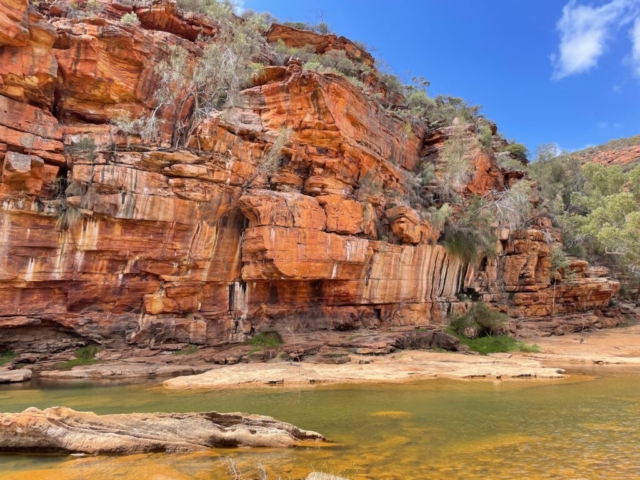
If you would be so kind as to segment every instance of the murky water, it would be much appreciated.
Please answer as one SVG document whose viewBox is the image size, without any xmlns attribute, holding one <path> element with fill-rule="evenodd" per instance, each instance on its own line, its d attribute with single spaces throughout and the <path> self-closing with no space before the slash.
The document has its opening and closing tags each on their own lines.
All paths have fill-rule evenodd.
<svg viewBox="0 0 640 480">
<path fill-rule="evenodd" d="M 277 389 L 254 391 L 184 392 L 166 391 L 154 384 L 114 385 L 79 383 L 44 383 L 0 388 L 0 411 L 18 412 L 31 405 L 43 408 L 56 405 L 104 413 L 168 411 L 242 411 L 270 415 L 322 433 L 339 444 L 333 447 L 287 450 L 239 449 L 184 455 L 140 455 L 125 457 L 92 457 L 0 456 L 0 479 L 188 479 L 215 479 L 234 478 L 232 468 L 240 472 L 239 478 L 302 479 L 312 471 L 322 471 L 357 479 L 542 479 L 623 479 L 640 478 L 640 373 L 603 371 L 604 375 L 589 381 L 535 381 L 501 382 L 433 380 L 409 385 L 326 387 L 297 391 Z"/>
</svg>

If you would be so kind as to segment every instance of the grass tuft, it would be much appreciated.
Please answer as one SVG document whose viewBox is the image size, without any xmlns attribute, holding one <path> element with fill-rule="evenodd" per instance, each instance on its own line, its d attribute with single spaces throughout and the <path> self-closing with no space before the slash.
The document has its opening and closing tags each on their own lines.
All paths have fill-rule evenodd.
<svg viewBox="0 0 640 480">
<path fill-rule="evenodd" d="M 487 336 L 475 338 L 468 338 L 463 335 L 455 335 L 459 338 L 460 343 L 468 346 L 470 350 L 480 353 L 482 355 L 486 355 L 490 353 L 505 353 L 513 351 L 518 351 L 528 353 L 539 353 L 540 349 L 538 345 L 534 344 L 526 344 L 506 335 L 491 336 Z"/>
<path fill-rule="evenodd" d="M 101 349 L 98 345 L 92 344 L 76 349 L 75 354 L 76 358 L 68 360 L 68 361 L 58 364 L 57 368 L 61 370 L 66 370 L 71 369 L 76 366 L 89 365 L 97 363 L 98 361 L 95 357 L 100 351 Z"/>
<path fill-rule="evenodd" d="M 198 352 L 198 347 L 195 345 L 190 344 L 186 347 L 180 350 L 175 351 L 171 354 L 174 355 L 189 355 L 194 354 Z"/>
<path fill-rule="evenodd" d="M 256 335 L 247 341 L 247 344 L 252 345 L 258 347 L 277 347 L 282 345 L 283 341 L 279 333 L 274 330 L 267 330 Z"/>
<path fill-rule="evenodd" d="M 16 357 L 16 353 L 12 351 L 7 351 L 0 354 L 0 365 L 3 365 L 10 362 Z"/>
</svg>

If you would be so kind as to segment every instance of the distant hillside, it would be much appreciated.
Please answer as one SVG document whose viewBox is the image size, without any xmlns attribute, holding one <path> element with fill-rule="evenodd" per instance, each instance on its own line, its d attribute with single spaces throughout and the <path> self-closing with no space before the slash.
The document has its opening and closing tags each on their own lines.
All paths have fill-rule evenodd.
<svg viewBox="0 0 640 480">
<path fill-rule="evenodd" d="M 587 163 L 596 163 L 604 165 L 617 165 L 628 168 L 640 163 L 640 135 L 636 135 L 631 137 L 612 140 L 604 144 L 575 152 L 573 155 L 576 156 L 583 165 Z"/>
</svg>

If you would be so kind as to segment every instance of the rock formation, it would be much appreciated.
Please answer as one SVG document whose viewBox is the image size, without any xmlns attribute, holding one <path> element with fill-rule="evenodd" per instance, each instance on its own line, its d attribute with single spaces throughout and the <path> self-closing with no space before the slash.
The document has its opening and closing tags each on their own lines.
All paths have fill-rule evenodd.
<svg viewBox="0 0 640 480">
<path fill-rule="evenodd" d="M 640 135 L 612 140 L 604 144 L 588 148 L 578 151 L 572 153 L 579 161 L 583 165 L 590 163 L 600 164 L 606 166 L 612 166 L 616 165 L 626 169 L 633 168 L 640 160 Z"/>
<path fill-rule="evenodd" d="M 604 272 L 575 261 L 563 276 L 551 279 L 549 255 L 562 238 L 544 217 L 522 232 L 501 231 L 496 257 L 468 264 L 437 243 L 440 231 L 401 199 L 420 161 L 436 164 L 449 129 L 427 132 L 381 106 L 380 102 L 340 75 L 303 70 L 297 62 L 267 66 L 233 108 L 211 115 L 187 140 L 185 148 L 170 148 L 166 137 L 151 145 L 112 126 L 123 114 L 135 118 L 149 114 L 158 80 L 154 67 L 175 44 L 198 56 L 198 34 L 216 36 L 216 23 L 199 15 L 183 13 L 171 0 L 124 3 L 100 0 L 101 14 L 78 18 L 63 0 L 30 8 L 24 0 L 0 0 L 0 310 L 1 346 L 28 351 L 54 351 L 91 341 L 118 346 L 180 342 L 215 345 L 239 340 L 270 325 L 292 331 L 438 325 L 451 313 L 465 311 L 461 293 L 493 304 L 517 318 L 540 317 L 605 308 L 619 287 Z M 311 44 L 320 52 L 337 49 L 368 65 L 372 59 L 349 40 L 274 25 L 265 40 Z M 493 151 L 483 151 L 474 160 L 475 175 L 464 192 L 478 194 L 508 188 L 513 175 L 498 168 Z M 261 173 L 260 164 L 284 127 L 292 131 L 276 173 Z M 122 24 L 118 18 L 134 10 L 141 24 Z M 76 191 L 64 187 L 81 184 L 86 188 Z"/>
<path fill-rule="evenodd" d="M 217 412 L 195 413 L 162 413 L 99 415 L 89 412 L 79 412 L 63 407 L 54 407 L 43 410 L 31 407 L 20 413 L 0 413 L 0 452 L 15 453 L 21 452 L 66 454 L 73 453 L 100 454 L 132 454 L 152 452 L 188 452 L 211 448 L 248 447 L 292 447 L 302 445 L 306 442 L 323 442 L 325 437 L 315 432 L 302 430 L 288 423 L 278 421 L 268 416 L 233 413 L 222 414 Z"/>
</svg>

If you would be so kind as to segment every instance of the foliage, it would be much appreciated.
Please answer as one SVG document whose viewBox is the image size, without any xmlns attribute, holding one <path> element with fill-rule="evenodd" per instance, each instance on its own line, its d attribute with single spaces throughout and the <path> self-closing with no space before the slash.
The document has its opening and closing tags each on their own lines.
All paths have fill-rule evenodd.
<svg viewBox="0 0 640 480">
<path fill-rule="evenodd" d="M 509 336 L 505 335 L 499 335 L 491 337 L 482 337 L 470 339 L 463 336 L 458 336 L 461 344 L 468 346 L 470 350 L 480 353 L 482 355 L 486 355 L 490 353 L 505 353 L 513 351 L 518 351 L 526 353 L 539 353 L 541 348 L 536 344 L 527 344 L 520 342 Z"/>
<path fill-rule="evenodd" d="M 518 143 L 512 142 L 503 147 L 502 151 L 510 153 L 514 158 L 524 163 L 528 163 L 528 151 L 525 145 Z"/>
<path fill-rule="evenodd" d="M 186 347 L 180 350 L 179 350 L 172 352 L 172 355 L 178 356 L 183 355 L 190 355 L 194 354 L 198 352 L 198 349 L 197 345 L 196 345 L 191 344 Z"/>
<path fill-rule="evenodd" d="M 318 22 L 317 24 L 313 24 L 309 22 L 295 22 L 287 21 L 282 24 L 300 30 L 306 30 L 321 34 L 329 34 L 333 33 L 331 28 L 326 22 L 322 21 Z"/>
<path fill-rule="evenodd" d="M 481 144 L 486 148 L 490 148 L 492 143 L 493 137 L 493 133 L 491 128 L 487 125 L 480 125 L 478 129 L 478 138 Z"/>
<path fill-rule="evenodd" d="M 570 264 L 569 260 L 560 246 L 552 249 L 550 257 L 550 266 L 552 274 L 557 272 L 559 270 L 568 268 Z"/>
<path fill-rule="evenodd" d="M 584 176 L 579 162 L 575 157 L 566 153 L 559 152 L 556 145 L 551 144 L 539 146 L 534 160 L 529 167 L 529 172 L 531 176 L 537 183 L 552 215 L 557 216 L 570 209 L 572 193 L 581 191 L 584 184 Z"/>
<path fill-rule="evenodd" d="M 379 195 L 382 191 L 383 185 L 383 180 L 378 175 L 376 170 L 371 169 L 367 171 L 365 175 L 360 178 L 359 186 L 358 195 L 360 199 L 364 199 L 368 196 L 375 196 Z"/>
<path fill-rule="evenodd" d="M 14 360 L 17 356 L 15 352 L 11 351 L 6 351 L 0 354 L 0 365 L 3 365 L 8 363 Z"/>
<path fill-rule="evenodd" d="M 497 240 L 493 224 L 495 219 L 491 210 L 488 206 L 486 200 L 476 196 L 471 201 L 462 211 L 450 216 L 445 223 L 442 240 L 449 253 L 466 262 L 473 262 L 477 260 L 481 251 L 488 256 L 495 256 L 495 245 Z"/>
<path fill-rule="evenodd" d="M 355 63 L 347 57 L 345 51 L 341 50 L 331 50 L 324 54 L 313 54 L 303 66 L 304 69 L 318 71 L 322 73 L 337 73 L 349 77 L 358 78 L 359 70 Z"/>
<path fill-rule="evenodd" d="M 273 23 L 277 22 L 277 20 L 274 16 L 267 12 L 259 13 L 254 11 L 250 9 L 247 9 L 242 12 L 242 18 L 247 22 L 255 29 L 260 32 L 265 33 L 267 32 Z"/>
<path fill-rule="evenodd" d="M 505 155 L 504 153 L 496 155 L 497 162 L 499 167 L 504 170 L 508 172 L 522 172 L 526 171 L 526 165 L 520 161 L 514 158 L 510 155 Z"/>
<path fill-rule="evenodd" d="M 279 134 L 271 148 L 269 149 L 264 158 L 258 167 L 258 174 L 262 174 L 271 175 L 277 172 L 278 168 L 281 166 L 282 152 L 291 135 L 291 130 L 285 129 L 283 128 L 279 133 Z"/>
<path fill-rule="evenodd" d="M 60 209 L 58 213 L 58 218 L 56 222 L 56 230 L 64 231 L 72 229 L 82 218 L 82 213 L 79 207 L 74 205 L 69 204 L 65 201 L 62 201 Z"/>
<path fill-rule="evenodd" d="M 92 162 L 97 158 L 97 148 L 95 143 L 92 138 L 85 137 L 80 140 L 71 144 L 66 147 L 66 153 L 71 154 L 74 158 L 80 158 L 87 161 Z"/>
<path fill-rule="evenodd" d="M 131 12 L 126 14 L 121 17 L 120 22 L 124 24 L 134 24 L 136 25 L 140 23 L 139 19 L 136 13 L 135 12 Z"/>
<path fill-rule="evenodd" d="M 155 72 L 159 79 L 155 97 L 156 104 L 150 116 L 145 122 L 143 139 L 153 141 L 165 121 L 163 116 L 158 114 L 162 111 L 167 116 L 172 138 L 172 145 L 177 146 L 184 143 L 202 120 L 226 105 L 232 105 L 237 102 L 239 91 L 247 85 L 256 70 L 256 65 L 252 59 L 257 56 L 263 43 L 259 29 L 250 22 L 244 22 L 233 15 L 233 3 L 225 1 L 221 2 L 213 0 L 180 0 L 179 7 L 205 14 L 215 19 L 218 27 L 215 41 L 208 42 L 198 58 L 192 59 L 187 50 L 177 45 L 169 46 L 169 56 L 155 65 Z M 185 106 L 192 104 L 191 113 L 185 120 L 181 117 Z"/>
<path fill-rule="evenodd" d="M 531 186 L 529 181 L 523 179 L 514 184 L 510 189 L 495 193 L 495 199 L 492 206 L 495 212 L 495 217 L 501 227 L 517 230 L 526 227 L 531 214 L 532 204 L 530 199 L 532 192 Z"/>
<path fill-rule="evenodd" d="M 76 349 L 75 354 L 75 358 L 62 363 L 57 365 L 57 369 L 63 370 L 70 369 L 76 366 L 96 364 L 98 360 L 94 357 L 102 350 L 99 346 L 94 344 L 89 345 Z"/>
<path fill-rule="evenodd" d="M 474 303 L 470 309 L 463 315 L 456 316 L 449 320 L 448 330 L 453 334 L 471 338 L 498 335 L 503 333 L 505 321 L 509 318 L 502 313 L 491 309 L 484 303 Z"/>
<path fill-rule="evenodd" d="M 277 331 L 273 330 L 266 330 L 254 336 L 246 342 L 250 345 L 258 347 L 277 347 L 282 345 L 283 341 L 280 335 Z"/>
<path fill-rule="evenodd" d="M 597 155 L 602 152 L 621 150 L 627 148 L 640 145 L 640 135 L 636 135 L 634 136 L 615 139 L 603 144 L 587 148 L 573 153 L 573 155 L 580 159 L 584 164 L 588 163 Z"/>
<path fill-rule="evenodd" d="M 457 125 L 452 134 L 445 143 L 440 153 L 440 161 L 442 165 L 440 173 L 438 192 L 442 201 L 460 201 L 459 191 L 467 184 L 470 179 L 472 174 L 471 151 L 471 145 L 472 139 L 468 137 L 465 125 Z"/>
<path fill-rule="evenodd" d="M 530 165 L 530 173 L 539 186 L 546 205 L 557 225 L 562 228 L 565 248 L 570 253 L 584 257 L 595 263 L 603 263 L 613 268 L 623 277 L 631 281 L 640 274 L 640 165 L 628 171 L 616 166 L 605 166 L 597 164 L 587 164 L 582 169 L 577 155 L 560 152 L 552 145 L 545 145 L 538 150 L 535 161 Z M 561 251 L 552 252 L 552 261 L 556 266 L 561 264 Z"/>
</svg>

